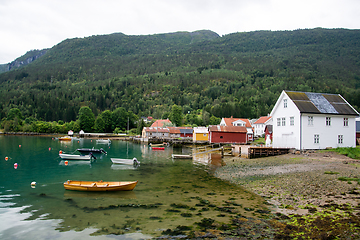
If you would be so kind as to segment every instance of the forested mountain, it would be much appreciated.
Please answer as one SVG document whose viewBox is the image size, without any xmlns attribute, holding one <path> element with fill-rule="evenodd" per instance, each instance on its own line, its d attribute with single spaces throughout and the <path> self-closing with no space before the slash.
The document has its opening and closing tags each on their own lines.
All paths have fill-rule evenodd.
<svg viewBox="0 0 360 240">
<path fill-rule="evenodd" d="M 308 91 L 330 93 L 341 93 L 358 111 L 360 106 L 360 30 L 355 30 L 318 28 L 292 31 L 263 31 L 236 33 L 222 36 L 210 31 L 182 32 L 141 36 L 130 36 L 120 33 L 82 38 L 67 39 L 50 49 L 41 57 L 24 67 L 0 74 L 0 117 L 5 118 L 11 108 L 19 108 L 24 118 L 31 117 L 46 121 L 69 121 L 77 119 L 80 107 L 88 105 L 96 116 L 105 110 L 113 111 L 120 107 L 132 112 L 138 116 L 152 116 L 156 118 L 167 116 L 174 104 L 182 107 L 184 114 L 195 114 L 202 110 L 210 116 L 255 118 L 269 113 L 282 90 Z"/>
</svg>

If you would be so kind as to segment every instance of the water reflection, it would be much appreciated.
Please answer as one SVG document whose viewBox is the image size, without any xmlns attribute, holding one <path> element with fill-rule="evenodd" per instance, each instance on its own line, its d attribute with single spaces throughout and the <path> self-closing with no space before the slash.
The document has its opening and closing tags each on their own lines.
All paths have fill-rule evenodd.
<svg viewBox="0 0 360 240">
<path fill-rule="evenodd" d="M 8 224 L 21 224 L 19 219 L 25 219 L 38 228 L 42 227 L 38 220 L 53 220 L 44 230 L 50 236 L 60 238 L 67 238 L 67 233 L 75 231 L 85 234 L 127 237 L 131 234 L 147 234 L 142 236 L 159 236 L 163 230 L 180 226 L 193 226 L 204 218 L 211 218 L 219 222 L 230 222 L 234 216 L 242 215 L 255 217 L 257 213 L 244 210 L 262 206 L 262 199 L 238 187 L 215 178 L 210 174 L 211 170 L 223 164 L 221 157 L 207 153 L 194 154 L 190 148 L 176 149 L 168 147 L 160 151 L 154 151 L 146 145 L 117 141 L 113 141 L 107 155 L 93 163 L 77 161 L 68 161 L 69 165 L 65 167 L 65 162 L 59 159 L 58 152 L 65 147 L 62 143 L 45 138 L 37 137 L 25 139 L 21 137 L 6 139 L 0 138 L 0 157 L 12 156 L 13 160 L 5 161 L 0 161 L 0 187 L 2 191 L 0 195 L 0 211 L 8 213 L 4 215 L 0 213 L 0 220 L 3 224 L 0 229 L 0 238 L 4 239 L 14 237 L 14 228 Z M 134 190 L 129 192 L 101 193 L 75 192 L 64 189 L 63 182 L 69 179 L 80 180 L 128 181 L 139 180 Z M 140 167 L 116 165 L 112 164 L 110 157 L 127 158 L 136 157 L 141 163 Z M 81 147 L 88 148 L 96 147 L 95 142 L 85 139 L 81 142 L 73 142 L 67 147 L 67 151 L 72 152 Z M 172 153 L 193 154 L 193 159 L 185 159 L 174 162 L 171 158 Z M 12 167 L 15 161 L 20 162 L 17 171 Z M 29 187 L 32 180 L 37 182 L 36 188 Z M 17 221 L 13 222 L 6 220 L 12 216 Z M 17 146 L 23 144 L 20 152 Z M 31 225 L 22 225 L 27 227 Z"/>
</svg>

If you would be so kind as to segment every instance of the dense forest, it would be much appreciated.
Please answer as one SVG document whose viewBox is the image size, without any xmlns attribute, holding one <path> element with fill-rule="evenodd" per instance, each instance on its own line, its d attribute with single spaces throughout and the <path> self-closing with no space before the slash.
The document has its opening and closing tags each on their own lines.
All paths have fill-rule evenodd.
<svg viewBox="0 0 360 240">
<path fill-rule="evenodd" d="M 332 93 L 339 93 L 358 110 L 360 109 L 360 30 L 334 29 L 317 28 L 291 31 L 266 31 L 242 32 L 221 36 L 208 30 L 137 36 L 130 36 L 120 33 L 82 38 L 67 39 L 50 49 L 42 56 L 25 66 L 0 74 L 0 117 L 3 127 L 15 118 L 8 116 L 12 109 L 19 109 L 21 114 L 17 117 L 29 123 L 36 121 L 68 123 L 79 120 L 79 114 L 82 107 L 88 107 L 94 115 L 95 120 L 105 112 L 125 111 L 128 119 L 131 115 L 132 127 L 136 127 L 136 120 L 142 116 L 152 116 L 157 119 L 171 117 L 171 111 L 174 106 L 181 107 L 184 119 L 183 124 L 194 125 L 205 125 L 216 122 L 221 117 L 257 118 L 269 113 L 282 90 L 287 90 Z M 29 58 L 31 51 L 16 60 Z M 114 124 L 110 130 L 116 129 Z M 123 124 L 120 129 L 125 130 Z"/>
</svg>

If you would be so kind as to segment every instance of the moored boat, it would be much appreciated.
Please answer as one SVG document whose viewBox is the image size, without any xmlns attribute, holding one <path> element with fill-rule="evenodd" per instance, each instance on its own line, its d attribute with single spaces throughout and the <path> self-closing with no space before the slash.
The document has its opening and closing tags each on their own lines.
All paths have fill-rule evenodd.
<svg viewBox="0 0 360 240">
<path fill-rule="evenodd" d="M 77 151 L 78 151 L 82 154 L 96 153 L 100 153 L 100 154 L 102 153 L 107 154 L 107 153 L 103 148 L 97 149 L 94 148 L 90 149 L 84 148 L 80 148 L 82 149 L 77 149 Z"/>
<path fill-rule="evenodd" d="M 71 141 L 72 139 L 72 137 L 68 136 L 64 136 L 57 139 L 60 141 Z"/>
<path fill-rule="evenodd" d="M 109 139 L 97 139 L 96 142 L 98 144 L 111 144 L 111 140 Z"/>
<path fill-rule="evenodd" d="M 134 189 L 138 182 L 138 181 L 115 182 L 99 181 L 82 181 L 72 180 L 68 180 L 63 184 L 65 189 L 69 190 L 84 191 L 130 191 Z"/>
<path fill-rule="evenodd" d="M 114 158 L 110 158 L 112 162 L 112 163 L 117 164 L 132 165 L 139 165 L 140 163 L 135 157 L 132 159 L 128 159 Z"/>
<path fill-rule="evenodd" d="M 60 158 L 64 160 L 84 160 L 82 161 L 86 160 L 90 161 L 93 157 L 95 159 L 97 158 L 91 154 L 93 153 L 89 153 L 89 155 L 83 155 L 67 154 L 59 153 Z"/>
<path fill-rule="evenodd" d="M 151 147 L 152 150 L 165 150 L 165 147 Z"/>
</svg>

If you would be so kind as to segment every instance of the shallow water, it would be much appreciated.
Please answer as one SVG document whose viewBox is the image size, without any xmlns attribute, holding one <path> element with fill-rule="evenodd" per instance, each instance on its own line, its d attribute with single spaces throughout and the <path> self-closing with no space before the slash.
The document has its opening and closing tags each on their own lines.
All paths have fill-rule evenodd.
<svg viewBox="0 0 360 240">
<path fill-rule="evenodd" d="M 211 158 L 209 154 L 196 154 L 193 159 L 172 160 L 171 153 L 188 154 L 192 152 L 190 148 L 176 149 L 169 147 L 162 151 L 154 151 L 144 144 L 134 144 L 130 142 L 114 141 L 109 145 L 100 145 L 90 139 L 82 139 L 64 143 L 50 137 L 0 136 L 0 222 L 0 239 L 37 239 L 77 239 L 92 236 L 96 239 L 136 239 L 160 236 L 163 230 L 172 229 L 180 225 L 196 227 L 198 222 L 205 218 L 212 218 L 219 222 L 229 223 L 233 217 L 241 215 L 256 217 L 257 213 L 251 210 L 261 207 L 262 199 L 243 189 L 213 177 L 212 171 L 221 165 L 221 159 Z M 79 180 L 130 181 L 139 180 L 138 184 L 132 192 L 108 192 L 102 193 L 69 191 L 64 189 L 62 183 L 69 179 Z M 97 155 L 97 160 L 92 163 L 71 161 L 66 165 L 58 156 L 59 150 L 70 154 L 83 147 L 88 148 L 104 148 L 108 155 Z M 139 167 L 116 165 L 111 164 L 110 157 L 125 158 L 137 158 L 141 163 Z M 36 188 L 31 187 L 32 181 L 36 181 Z M 13 167 L 17 162 L 17 169 Z"/>
</svg>

